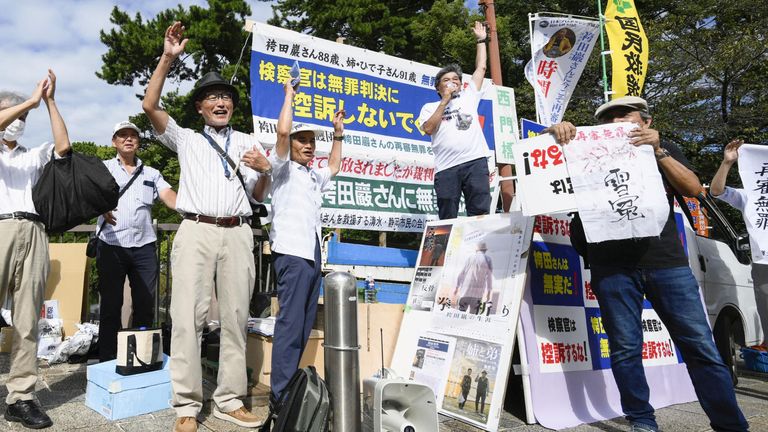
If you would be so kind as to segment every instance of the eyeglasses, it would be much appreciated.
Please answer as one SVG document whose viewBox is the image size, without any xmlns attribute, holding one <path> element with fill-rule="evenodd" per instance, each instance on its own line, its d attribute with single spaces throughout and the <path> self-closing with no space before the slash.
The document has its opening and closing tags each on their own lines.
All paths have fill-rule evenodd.
<svg viewBox="0 0 768 432">
<path fill-rule="evenodd" d="M 224 101 L 231 101 L 233 98 L 232 94 L 228 92 L 223 92 L 219 93 L 211 93 L 204 96 L 203 100 L 212 102 L 216 101 L 220 99 Z"/>
</svg>

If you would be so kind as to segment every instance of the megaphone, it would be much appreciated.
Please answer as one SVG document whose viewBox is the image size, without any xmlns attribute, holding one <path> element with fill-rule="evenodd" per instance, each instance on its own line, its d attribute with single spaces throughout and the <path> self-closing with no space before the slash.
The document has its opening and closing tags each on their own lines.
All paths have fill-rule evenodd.
<svg viewBox="0 0 768 432">
<path fill-rule="evenodd" d="M 363 431 L 370 432 L 438 432 L 438 421 L 437 410 L 434 393 L 431 388 L 425 385 L 397 377 L 391 369 L 386 369 L 383 379 L 379 373 L 363 381 Z"/>
</svg>

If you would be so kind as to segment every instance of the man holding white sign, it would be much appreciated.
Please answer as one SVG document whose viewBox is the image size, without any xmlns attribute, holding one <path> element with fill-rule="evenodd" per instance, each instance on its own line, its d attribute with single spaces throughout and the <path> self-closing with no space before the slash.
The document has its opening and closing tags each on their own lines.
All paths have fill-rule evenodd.
<svg viewBox="0 0 768 432">
<path fill-rule="evenodd" d="M 482 23 L 476 21 L 473 31 L 477 40 L 476 67 L 471 79 L 464 88 L 462 84 L 462 72 L 460 67 L 454 64 L 445 67 L 438 72 L 435 79 L 435 87 L 441 98 L 439 102 L 428 103 L 423 106 L 418 120 L 424 133 L 431 136 L 435 162 L 434 185 L 440 219 L 452 219 L 457 217 L 461 195 L 465 197 L 467 216 L 488 214 L 490 209 L 490 193 L 488 163 L 488 148 L 482 130 L 477 110 L 486 69 L 487 57 L 487 32 Z"/>
<path fill-rule="evenodd" d="M 696 196 L 701 190 L 701 186 L 688 161 L 677 146 L 667 143 L 661 144 L 658 131 L 650 128 L 652 120 L 645 100 L 634 95 L 615 99 L 600 106 L 594 113 L 600 124 L 630 122 L 639 127 L 628 133 L 630 143 L 636 146 L 647 145 L 652 147 L 663 180 L 669 207 L 667 220 L 659 236 L 607 241 L 587 244 L 587 254 L 591 266 L 592 288 L 599 302 L 603 326 L 609 339 L 611 366 L 620 395 L 622 408 L 634 431 L 658 431 L 653 408 L 649 403 L 650 393 L 643 367 L 643 333 L 641 319 L 644 297 L 648 299 L 668 329 L 685 362 L 701 406 L 709 418 L 713 430 L 746 431 L 748 425 L 736 401 L 729 370 L 718 353 L 702 304 L 698 285 L 688 264 L 688 260 L 677 233 L 673 210 L 674 195 Z M 578 131 L 571 123 L 563 122 L 552 126 L 545 131 L 553 134 L 559 143 L 566 144 L 576 137 Z"/>
</svg>

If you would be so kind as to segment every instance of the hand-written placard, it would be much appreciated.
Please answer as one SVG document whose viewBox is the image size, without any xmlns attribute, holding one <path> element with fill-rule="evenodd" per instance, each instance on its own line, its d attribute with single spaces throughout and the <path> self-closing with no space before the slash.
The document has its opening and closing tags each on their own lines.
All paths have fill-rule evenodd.
<svg viewBox="0 0 768 432">
<path fill-rule="evenodd" d="M 764 264 L 768 262 L 768 146 L 745 144 L 739 148 L 739 172 L 747 197 L 744 212 L 745 221 L 749 235 L 753 262 Z"/>
<path fill-rule="evenodd" d="M 635 146 L 629 143 L 628 132 L 637 126 L 630 123 L 617 123 L 598 126 L 577 128 L 577 135 L 564 149 L 575 194 L 575 202 L 583 223 L 587 240 L 591 243 L 613 240 L 659 236 L 666 222 L 670 211 L 661 176 L 650 145 Z"/>
<path fill-rule="evenodd" d="M 551 134 L 545 134 L 522 140 L 520 145 L 514 147 L 513 151 L 515 155 L 516 171 L 518 179 L 518 193 L 521 200 L 523 214 L 528 216 L 564 212 L 575 208 L 574 193 L 562 149 Z"/>
</svg>

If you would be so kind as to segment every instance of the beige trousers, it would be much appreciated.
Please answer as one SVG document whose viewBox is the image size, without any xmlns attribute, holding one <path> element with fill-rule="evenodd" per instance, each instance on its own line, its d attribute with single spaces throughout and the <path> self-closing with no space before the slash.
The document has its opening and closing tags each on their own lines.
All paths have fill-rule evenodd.
<svg viewBox="0 0 768 432">
<path fill-rule="evenodd" d="M 197 416 L 201 409 L 203 400 L 201 358 L 201 334 L 208 315 L 214 281 L 217 291 L 221 329 L 220 358 L 216 389 L 213 396 L 216 406 L 223 412 L 235 411 L 244 405 L 241 400 L 247 393 L 246 359 L 246 335 L 249 306 L 255 280 L 255 264 L 252 253 L 254 243 L 251 229 L 248 225 L 226 228 L 184 219 L 175 237 L 172 249 L 172 282 L 171 305 L 172 330 L 170 372 L 173 391 L 172 404 L 178 417 Z"/>
<path fill-rule="evenodd" d="M 25 220 L 8 219 L 0 221 L 0 301 L 13 294 L 13 338 L 11 358 L 11 367 L 7 383 L 8 394 L 6 404 L 12 404 L 19 400 L 32 400 L 38 373 L 37 353 L 38 337 L 38 319 L 43 301 L 44 292 L 49 270 L 48 238 L 42 223 Z"/>
</svg>

